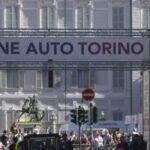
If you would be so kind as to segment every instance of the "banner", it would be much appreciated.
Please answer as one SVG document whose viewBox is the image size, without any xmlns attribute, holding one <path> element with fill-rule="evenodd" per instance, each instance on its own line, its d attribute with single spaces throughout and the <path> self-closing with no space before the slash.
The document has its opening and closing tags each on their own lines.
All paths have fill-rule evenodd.
<svg viewBox="0 0 150 150">
<path fill-rule="evenodd" d="M 58 61 L 145 61 L 149 60 L 149 42 L 148 38 L 122 37 L 66 37 L 40 37 L 4 37 L 0 39 L 0 61 L 8 61 L 6 60 L 13 61 L 36 61 L 34 60 L 43 61 L 51 60 Z"/>
</svg>

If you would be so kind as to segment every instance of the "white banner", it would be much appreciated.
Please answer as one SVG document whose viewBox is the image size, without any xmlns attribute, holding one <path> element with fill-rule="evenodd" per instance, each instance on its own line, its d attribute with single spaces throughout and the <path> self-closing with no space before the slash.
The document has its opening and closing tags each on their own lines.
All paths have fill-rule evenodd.
<svg viewBox="0 0 150 150">
<path fill-rule="evenodd" d="M 55 37 L 51 38 L 45 37 L 8 37 L 0 38 L 0 61 L 8 61 L 6 60 L 13 61 L 36 61 L 34 60 L 43 61 L 51 60 L 58 61 L 145 61 L 149 60 L 149 42 L 148 38 L 118 37 L 81 37 Z"/>
</svg>

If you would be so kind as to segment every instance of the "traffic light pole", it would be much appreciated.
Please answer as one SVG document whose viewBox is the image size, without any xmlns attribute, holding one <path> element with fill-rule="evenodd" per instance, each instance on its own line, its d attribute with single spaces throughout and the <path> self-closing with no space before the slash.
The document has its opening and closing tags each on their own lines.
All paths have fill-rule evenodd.
<svg viewBox="0 0 150 150">
<path fill-rule="evenodd" d="M 79 126 L 79 150 L 81 149 L 80 133 L 81 132 L 80 129 L 81 131 L 81 126 L 89 121 L 88 118 L 88 113 L 89 111 L 84 109 L 84 107 L 82 106 L 77 107 L 79 108 L 73 109 L 71 111 L 71 115 L 70 113 L 71 117 L 71 122 L 72 122 L 77 125 Z"/>
<path fill-rule="evenodd" d="M 81 124 L 79 124 L 79 150 L 81 149 L 81 142 L 80 138 L 81 128 Z"/>
<path fill-rule="evenodd" d="M 92 150 L 93 147 L 92 142 L 93 134 L 92 130 L 93 126 L 93 116 L 92 105 L 91 102 L 89 107 L 90 107 L 89 111 L 90 109 L 90 130 L 91 136 L 90 141 L 91 145 L 90 146 L 90 150 Z"/>
</svg>

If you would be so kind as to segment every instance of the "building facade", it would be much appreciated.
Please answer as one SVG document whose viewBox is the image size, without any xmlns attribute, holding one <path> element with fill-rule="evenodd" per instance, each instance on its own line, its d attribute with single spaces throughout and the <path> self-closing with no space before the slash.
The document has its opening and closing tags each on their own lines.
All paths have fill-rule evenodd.
<svg viewBox="0 0 150 150">
<path fill-rule="evenodd" d="M 4 128 L 9 128 L 11 124 L 17 117 L 17 110 L 21 110 L 24 98 L 35 95 L 39 102 L 41 109 L 46 110 L 45 120 L 50 121 L 51 112 L 55 112 L 58 120 L 57 122 L 59 125 L 69 121 L 68 117 L 71 109 L 82 103 L 82 92 L 85 88 L 89 87 L 95 90 L 95 99 L 91 102 L 98 107 L 99 117 L 102 111 L 104 112 L 106 121 L 118 121 L 123 122 L 126 115 L 142 112 L 142 108 L 138 105 L 141 101 L 141 93 L 134 90 L 136 96 L 133 96 L 131 84 L 131 72 L 128 70 L 103 67 L 96 69 L 89 69 L 89 61 L 86 61 L 83 66 L 77 59 L 77 63 L 73 64 L 65 69 L 65 66 L 61 67 L 62 64 L 57 65 L 53 59 L 47 59 L 47 63 L 43 63 L 43 59 L 33 58 L 28 61 L 26 59 L 22 60 L 4 56 L 4 59 L 1 59 L 0 82 L 0 113 L 2 120 L 0 123 L 0 131 L 2 132 Z M 23 36 L 26 37 L 37 37 L 41 36 L 43 38 L 48 36 L 60 39 L 59 38 L 60 35 L 65 37 L 65 35 L 68 31 L 72 34 L 76 32 L 76 36 L 80 39 L 80 35 L 92 32 L 94 31 L 94 36 L 98 37 L 97 34 L 98 29 L 102 29 L 106 31 L 104 37 L 108 37 L 111 32 L 116 30 L 118 35 L 122 36 L 122 30 L 119 34 L 117 30 L 127 29 L 131 28 L 131 15 L 130 1 L 126 0 L 43 0 L 0 0 L 0 23 L 1 41 L 8 38 L 8 41 L 10 41 L 9 37 L 16 37 L 16 39 Z M 149 28 L 149 8 L 146 1 L 138 1 L 134 0 L 132 3 L 132 28 Z M 0 48 L 2 52 L 12 54 L 18 52 L 12 50 L 11 44 L 0 42 Z M 137 91 L 141 88 L 141 84 L 136 81 L 142 77 L 136 73 L 133 79 L 137 89 Z M 46 54 L 40 45 L 36 50 Z M 34 51 L 36 53 L 33 45 L 32 44 L 30 51 Z M 131 99 L 135 105 L 131 107 Z M 88 102 L 84 101 L 84 104 L 88 106 Z M 139 102 L 134 103 L 135 100 Z"/>
</svg>

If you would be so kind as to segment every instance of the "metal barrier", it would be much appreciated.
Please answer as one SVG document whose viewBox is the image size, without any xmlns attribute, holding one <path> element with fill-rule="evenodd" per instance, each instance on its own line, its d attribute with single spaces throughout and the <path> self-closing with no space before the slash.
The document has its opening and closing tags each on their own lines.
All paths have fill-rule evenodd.
<svg viewBox="0 0 150 150">
<path fill-rule="evenodd" d="M 91 145 L 93 146 L 85 144 L 78 145 L 80 144 L 73 144 L 73 148 L 75 148 L 72 150 L 115 150 L 115 146 L 114 145 L 110 145 L 108 144 L 101 147 L 96 148 L 98 147 L 97 146 L 93 144 Z"/>
</svg>

